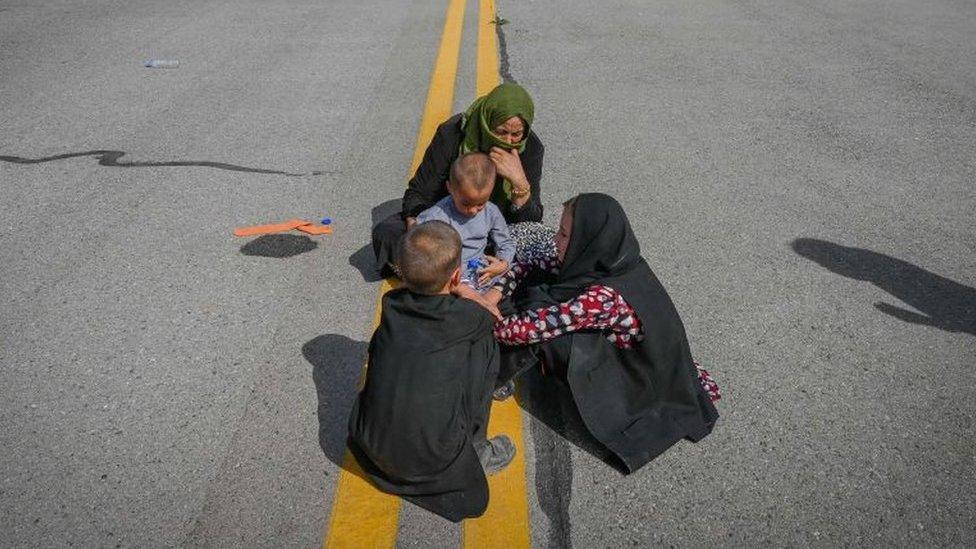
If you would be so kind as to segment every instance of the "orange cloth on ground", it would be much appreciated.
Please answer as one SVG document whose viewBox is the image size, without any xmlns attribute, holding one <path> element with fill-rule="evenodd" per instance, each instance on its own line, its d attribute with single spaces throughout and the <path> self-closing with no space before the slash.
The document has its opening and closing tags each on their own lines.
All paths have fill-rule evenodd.
<svg viewBox="0 0 976 549">
<path fill-rule="evenodd" d="M 238 228 L 233 231 L 234 235 L 240 237 L 251 236 L 289 231 L 310 223 L 307 221 L 299 219 L 293 219 L 282 223 L 261 225 L 246 227 L 242 227 Z"/>
</svg>

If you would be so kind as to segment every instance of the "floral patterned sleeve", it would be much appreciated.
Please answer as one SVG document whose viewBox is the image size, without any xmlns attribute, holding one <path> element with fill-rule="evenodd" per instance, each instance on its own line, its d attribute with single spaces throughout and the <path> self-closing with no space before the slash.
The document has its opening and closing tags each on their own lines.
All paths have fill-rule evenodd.
<svg viewBox="0 0 976 549">
<path fill-rule="evenodd" d="M 583 294 L 572 300 L 548 307 L 525 311 L 505 318 L 495 324 L 495 337 L 501 343 L 511 345 L 523 345 L 543 342 L 561 335 L 579 330 L 596 329 L 605 331 L 607 339 L 621 348 L 631 348 L 635 342 L 642 340 L 642 331 L 641 324 L 634 311 L 621 295 L 611 288 L 600 285 L 591 285 Z"/>
<path fill-rule="evenodd" d="M 535 270 L 540 270 L 554 274 L 558 274 L 559 266 L 558 258 L 551 256 L 540 257 L 542 256 L 525 261 L 518 261 L 514 262 L 508 271 L 504 274 L 497 278 L 492 288 L 498 290 L 505 296 L 510 296 L 527 275 Z"/>
<path fill-rule="evenodd" d="M 714 380 L 708 371 L 701 367 L 701 366 L 696 360 L 694 363 L 699 383 L 708 395 L 712 402 L 716 402 L 722 398 L 720 389 L 718 385 Z"/>
<path fill-rule="evenodd" d="M 525 345 L 544 342 L 559 336 L 581 330 L 594 329 L 602 330 L 607 340 L 622 349 L 631 349 L 644 338 L 643 326 L 634 309 L 612 288 L 600 285 L 591 285 L 577 298 L 560 304 L 528 311 L 509 316 L 495 324 L 494 335 L 500 343 L 508 345 Z M 697 380 L 713 402 L 721 399 L 720 389 L 710 374 L 695 361 Z"/>
</svg>

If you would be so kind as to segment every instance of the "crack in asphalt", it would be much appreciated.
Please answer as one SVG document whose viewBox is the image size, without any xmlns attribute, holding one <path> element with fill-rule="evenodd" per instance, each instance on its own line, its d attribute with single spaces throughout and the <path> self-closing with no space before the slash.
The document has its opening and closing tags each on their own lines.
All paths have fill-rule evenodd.
<svg viewBox="0 0 976 549">
<path fill-rule="evenodd" d="M 495 26 L 499 47 L 499 69 L 503 82 L 508 83 L 518 83 L 512 75 L 510 69 L 510 64 L 507 49 L 507 44 L 504 32 L 501 24 L 496 24 Z"/>
<path fill-rule="evenodd" d="M 92 156 L 98 159 L 98 164 L 103 166 L 129 168 L 134 167 L 184 167 L 188 166 L 207 167 L 231 171 L 280 175 L 291 177 L 315 176 L 335 172 L 319 171 L 313 171 L 309 173 L 297 173 L 249 167 L 210 161 L 172 161 L 150 162 L 118 162 L 127 152 L 116 150 L 91 150 L 87 151 L 69 153 L 37 158 L 30 158 L 6 155 L 0 155 L 0 161 L 18 164 L 36 164 L 77 157 Z"/>
</svg>

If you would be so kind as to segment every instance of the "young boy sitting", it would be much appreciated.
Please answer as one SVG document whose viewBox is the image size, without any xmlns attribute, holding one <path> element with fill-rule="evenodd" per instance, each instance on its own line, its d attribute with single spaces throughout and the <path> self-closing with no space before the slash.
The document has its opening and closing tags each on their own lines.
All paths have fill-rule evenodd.
<svg viewBox="0 0 976 549">
<path fill-rule="evenodd" d="M 455 294 L 483 303 L 480 296 L 490 288 L 492 282 L 507 271 L 515 255 L 516 247 L 504 218 L 497 206 L 489 201 L 496 177 L 496 170 L 489 156 L 479 151 L 460 155 L 452 164 L 447 187 L 449 194 L 434 205 L 417 216 L 417 224 L 433 220 L 439 220 L 449 224 L 460 234 L 462 242 L 461 262 L 462 280 Z M 495 256 L 485 254 L 489 239 L 494 243 Z"/>
<path fill-rule="evenodd" d="M 381 320 L 371 340 L 365 384 L 354 405 L 349 422 L 349 448 L 365 472 L 380 489 L 403 497 L 454 522 L 483 514 L 488 502 L 486 474 L 492 474 L 506 467 L 516 453 L 511 439 L 502 435 L 485 440 L 492 393 L 499 368 L 499 350 L 493 335 L 494 318 L 475 302 L 451 294 L 460 281 L 461 239 L 447 223 L 433 221 L 412 226 L 399 242 L 396 257 L 405 287 L 390 291 L 383 297 Z"/>
</svg>

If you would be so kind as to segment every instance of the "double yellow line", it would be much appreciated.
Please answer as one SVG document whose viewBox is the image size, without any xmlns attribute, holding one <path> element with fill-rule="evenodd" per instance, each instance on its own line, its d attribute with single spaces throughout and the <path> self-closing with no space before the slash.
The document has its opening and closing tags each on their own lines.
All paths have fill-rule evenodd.
<svg viewBox="0 0 976 549">
<path fill-rule="evenodd" d="M 462 527 L 462 544 L 467 548 L 503 547 L 508 548 L 526 547 L 530 545 L 522 421 L 521 413 L 513 398 L 493 405 L 488 430 L 488 437 L 503 433 L 511 437 L 518 450 L 514 461 L 501 473 L 489 478 L 490 503 L 483 517 L 464 521 Z M 347 451 L 344 457 L 324 543 L 324 548 L 368 547 L 372 548 L 393 547 L 396 542 L 400 505 L 400 498 L 379 491 L 366 480 L 355 459 Z M 453 100 L 466 0 L 450 0 L 409 174 L 414 173 L 438 125 L 452 114 Z M 476 96 L 484 95 L 500 83 L 496 30 L 494 26 L 495 10 L 494 0 L 479 0 L 477 55 Z M 384 280 L 380 288 L 372 325 L 374 330 L 379 323 L 382 295 L 393 288 L 393 281 Z"/>
</svg>

